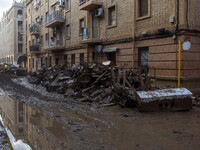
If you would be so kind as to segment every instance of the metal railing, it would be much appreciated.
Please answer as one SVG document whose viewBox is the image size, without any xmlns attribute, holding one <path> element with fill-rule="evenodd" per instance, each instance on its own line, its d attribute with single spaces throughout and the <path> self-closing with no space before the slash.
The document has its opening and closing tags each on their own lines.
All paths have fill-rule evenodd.
<svg viewBox="0 0 200 150">
<path fill-rule="evenodd" d="M 51 39 L 53 40 L 46 41 L 44 45 L 44 49 L 52 48 L 59 47 L 64 47 L 64 45 L 61 41 L 56 39 Z"/>
<path fill-rule="evenodd" d="M 81 33 L 82 31 L 82 34 L 80 34 L 80 40 L 95 39 L 100 39 L 100 31 L 101 29 L 97 26 L 95 27 L 89 27 L 82 29 Z"/>
<path fill-rule="evenodd" d="M 29 47 L 30 51 L 31 52 L 39 52 L 39 46 L 37 45 L 32 45 Z"/>
<path fill-rule="evenodd" d="M 19 14 L 18 13 L 18 18 L 21 19 L 23 18 L 23 15 Z"/>
<path fill-rule="evenodd" d="M 64 13 L 61 11 L 56 11 L 54 12 L 47 17 L 45 21 L 45 25 L 54 21 L 55 20 L 60 20 L 65 21 Z"/>
<path fill-rule="evenodd" d="M 18 30 L 23 30 L 23 27 L 22 26 L 18 26 Z"/>
<path fill-rule="evenodd" d="M 39 27 L 35 25 L 34 25 L 30 27 L 30 33 L 37 32 L 39 32 Z"/>
</svg>

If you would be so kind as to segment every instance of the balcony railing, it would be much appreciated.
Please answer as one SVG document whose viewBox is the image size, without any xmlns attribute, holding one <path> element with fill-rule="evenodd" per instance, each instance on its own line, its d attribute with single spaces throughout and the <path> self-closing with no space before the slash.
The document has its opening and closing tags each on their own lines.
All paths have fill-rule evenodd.
<svg viewBox="0 0 200 150">
<path fill-rule="evenodd" d="M 18 30 L 23 30 L 23 27 L 22 26 L 18 26 Z"/>
<path fill-rule="evenodd" d="M 64 45 L 62 41 L 54 39 L 53 39 L 49 41 L 47 41 L 45 42 L 44 49 L 47 50 L 59 50 L 64 49 Z"/>
<path fill-rule="evenodd" d="M 54 12 L 47 17 L 45 23 L 45 27 L 47 28 L 51 28 L 55 26 L 56 25 L 63 24 L 65 21 L 64 13 L 61 11 L 56 11 Z"/>
<path fill-rule="evenodd" d="M 38 26 L 34 25 L 30 27 L 30 34 L 32 35 L 36 35 L 40 33 L 39 28 Z"/>
<path fill-rule="evenodd" d="M 84 10 L 88 11 L 96 9 L 102 6 L 103 4 L 102 0 L 90 0 L 88 1 L 87 1 L 81 5 L 80 6 L 80 10 Z"/>
<path fill-rule="evenodd" d="M 83 30 L 83 34 L 80 35 L 80 43 L 85 44 L 92 44 L 101 43 L 102 41 L 102 39 L 100 37 L 100 28 L 96 27 L 91 27 L 87 28 L 84 28 Z"/>
<path fill-rule="evenodd" d="M 31 45 L 29 48 L 31 53 L 32 52 L 39 52 L 40 50 L 39 51 L 39 46 L 37 45 Z"/>
<path fill-rule="evenodd" d="M 19 14 L 18 13 L 18 18 L 21 19 L 23 18 L 23 15 Z"/>
</svg>

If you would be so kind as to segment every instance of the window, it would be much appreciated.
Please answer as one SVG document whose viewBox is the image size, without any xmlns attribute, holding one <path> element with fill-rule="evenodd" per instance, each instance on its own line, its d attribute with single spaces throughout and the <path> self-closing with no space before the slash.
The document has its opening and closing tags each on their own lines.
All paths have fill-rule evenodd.
<svg viewBox="0 0 200 150">
<path fill-rule="evenodd" d="M 48 33 L 46 33 L 45 38 L 46 41 L 48 41 Z"/>
<path fill-rule="evenodd" d="M 66 0 L 66 10 L 70 10 L 70 0 Z"/>
<path fill-rule="evenodd" d="M 42 26 L 43 22 L 43 17 L 41 17 L 40 19 L 40 23 Z"/>
<path fill-rule="evenodd" d="M 23 127 L 20 127 L 18 130 L 19 133 L 23 133 L 24 129 L 23 131 Z"/>
<path fill-rule="evenodd" d="M 41 57 L 41 69 L 43 66 L 43 57 Z"/>
<path fill-rule="evenodd" d="M 64 62 L 68 62 L 67 57 L 68 59 L 67 55 L 64 55 Z"/>
<path fill-rule="evenodd" d="M 80 19 L 80 34 L 83 34 L 85 25 L 84 21 L 84 17 L 83 19 Z"/>
<path fill-rule="evenodd" d="M 18 105 L 18 109 L 19 111 L 23 111 L 23 103 L 19 103 Z"/>
<path fill-rule="evenodd" d="M 75 65 L 75 54 L 72 54 L 71 57 L 71 65 L 72 67 L 74 63 Z"/>
<path fill-rule="evenodd" d="M 66 37 L 69 38 L 70 38 L 70 25 L 67 25 L 66 28 Z"/>
<path fill-rule="evenodd" d="M 18 41 L 23 41 L 23 33 L 22 32 L 18 32 Z"/>
<path fill-rule="evenodd" d="M 112 63 L 116 64 L 116 52 L 108 52 L 107 54 L 106 52 L 107 58 L 108 61 L 112 61 Z"/>
<path fill-rule="evenodd" d="M 145 17 L 150 17 L 150 0 L 137 0 L 137 17 L 140 19 L 147 18 Z"/>
<path fill-rule="evenodd" d="M 59 58 L 56 58 L 55 61 L 55 65 L 58 65 L 59 61 Z"/>
<path fill-rule="evenodd" d="M 80 64 L 81 66 L 84 65 L 84 53 L 80 53 Z"/>
<path fill-rule="evenodd" d="M 108 8 L 108 25 L 111 26 L 116 25 L 116 10 L 115 5 Z"/>
<path fill-rule="evenodd" d="M 18 118 L 18 122 L 23 122 L 24 120 L 23 119 L 23 115 L 19 115 Z"/>
<path fill-rule="evenodd" d="M 29 69 L 31 66 L 31 59 L 29 57 Z"/>
<path fill-rule="evenodd" d="M 20 52 L 20 54 L 23 50 L 23 45 L 22 44 L 18 44 L 18 52 Z"/>
<path fill-rule="evenodd" d="M 97 52 L 93 52 L 92 54 L 92 58 L 93 62 L 98 62 L 98 57 L 99 57 Z"/>
<path fill-rule="evenodd" d="M 32 68 L 34 68 L 34 58 L 32 58 Z"/>
<path fill-rule="evenodd" d="M 49 21 L 48 20 L 48 12 L 46 12 L 45 17 L 45 22 Z"/>
<path fill-rule="evenodd" d="M 52 56 L 50 56 L 49 61 L 49 67 L 53 66 L 52 65 Z"/>
<path fill-rule="evenodd" d="M 86 1 L 84 0 L 80 0 L 80 3 L 84 3 Z"/>
<path fill-rule="evenodd" d="M 43 44 L 43 36 L 41 35 L 40 39 L 40 43 Z"/>
<path fill-rule="evenodd" d="M 23 21 L 18 21 L 18 30 L 23 30 Z"/>
<path fill-rule="evenodd" d="M 23 17 L 23 11 L 22 10 L 18 10 L 18 14 L 17 14 L 19 19 L 22 19 Z"/>
<path fill-rule="evenodd" d="M 48 67 L 48 60 L 49 59 L 45 58 L 45 66 Z"/>
<path fill-rule="evenodd" d="M 138 58 L 139 62 L 139 67 L 148 67 L 149 57 L 149 48 L 147 47 L 142 47 L 138 49 L 138 55 L 139 53 L 138 57 L 140 58 Z"/>
</svg>

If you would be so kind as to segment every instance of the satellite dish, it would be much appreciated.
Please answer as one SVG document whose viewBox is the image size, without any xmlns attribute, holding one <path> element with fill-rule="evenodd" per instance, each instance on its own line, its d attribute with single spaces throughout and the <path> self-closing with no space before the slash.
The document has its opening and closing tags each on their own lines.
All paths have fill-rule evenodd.
<svg viewBox="0 0 200 150">
<path fill-rule="evenodd" d="M 188 41 L 187 41 L 182 44 L 183 50 L 189 50 L 191 47 L 191 43 Z"/>
</svg>

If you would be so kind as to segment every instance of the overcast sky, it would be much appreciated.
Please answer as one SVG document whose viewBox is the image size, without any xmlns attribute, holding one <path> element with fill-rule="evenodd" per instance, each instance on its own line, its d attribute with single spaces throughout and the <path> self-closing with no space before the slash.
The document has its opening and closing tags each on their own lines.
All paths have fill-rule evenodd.
<svg viewBox="0 0 200 150">
<path fill-rule="evenodd" d="M 12 5 L 13 1 L 14 0 L 0 0 L 0 17 L 1 19 L 3 15 L 3 11 L 6 11 L 10 9 Z M 16 0 L 18 1 L 20 0 Z"/>
</svg>

